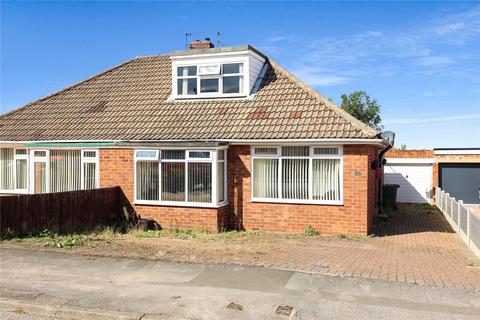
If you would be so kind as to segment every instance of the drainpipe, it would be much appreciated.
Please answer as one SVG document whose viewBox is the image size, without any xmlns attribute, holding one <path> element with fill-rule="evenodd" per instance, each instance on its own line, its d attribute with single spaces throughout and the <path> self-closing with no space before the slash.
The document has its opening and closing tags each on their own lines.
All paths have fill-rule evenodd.
<svg viewBox="0 0 480 320">
<path fill-rule="evenodd" d="M 380 152 L 378 156 L 378 163 L 377 168 L 379 169 L 383 168 L 386 161 L 384 160 L 384 156 L 386 152 L 390 150 L 394 145 L 395 133 L 391 131 L 386 131 L 382 133 L 380 133 L 378 137 L 384 139 L 390 144 L 382 150 Z M 382 213 L 383 209 L 383 187 L 384 181 L 383 176 L 379 179 L 378 184 L 378 203 L 379 213 Z"/>
</svg>

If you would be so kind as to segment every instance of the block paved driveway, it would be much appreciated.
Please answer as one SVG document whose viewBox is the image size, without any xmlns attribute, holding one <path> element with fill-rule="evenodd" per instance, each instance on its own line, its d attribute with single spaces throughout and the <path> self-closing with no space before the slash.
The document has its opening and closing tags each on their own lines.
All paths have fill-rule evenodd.
<svg viewBox="0 0 480 320">
<path fill-rule="evenodd" d="M 470 251 L 453 231 L 441 213 L 436 209 L 413 204 L 400 204 L 394 216 L 387 221 L 376 224 L 371 238 L 351 240 L 335 238 L 325 238 L 310 242 L 303 247 L 294 246 L 277 254 L 274 259 L 270 256 L 265 261 L 259 260 L 254 264 L 342 276 L 376 279 L 398 282 L 422 284 L 480 290 L 480 260 Z"/>
</svg>

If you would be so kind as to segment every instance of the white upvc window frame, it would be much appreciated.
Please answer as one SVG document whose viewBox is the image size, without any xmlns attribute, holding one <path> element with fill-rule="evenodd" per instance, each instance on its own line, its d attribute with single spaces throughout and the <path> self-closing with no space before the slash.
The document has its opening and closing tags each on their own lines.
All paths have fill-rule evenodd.
<svg viewBox="0 0 480 320">
<path fill-rule="evenodd" d="M 144 150 L 152 151 L 153 149 L 146 149 L 138 148 L 134 149 L 134 204 L 143 205 L 178 206 L 176 207 L 203 207 L 216 208 L 224 206 L 227 204 L 227 191 L 226 193 L 227 179 L 226 171 L 227 163 L 227 147 L 220 147 L 215 149 L 175 147 L 170 148 L 165 148 L 155 149 L 159 151 L 159 156 L 157 160 L 149 159 L 144 159 L 136 157 L 137 151 Z M 188 163 L 210 163 L 212 167 L 211 171 L 212 173 L 211 181 L 212 187 L 211 202 L 188 202 Z M 184 173 L 185 175 L 185 201 L 166 201 L 162 200 L 162 163 L 185 163 Z M 158 200 L 143 200 L 137 198 L 137 161 L 147 161 L 158 162 L 158 166 L 159 173 L 158 184 Z M 224 167 L 224 201 L 219 202 L 217 199 L 217 174 L 218 152 L 220 150 L 225 150 Z M 169 150 L 180 150 L 185 151 L 185 159 L 162 159 L 162 152 Z M 200 158 L 190 157 L 190 152 L 209 152 L 209 158 Z"/>
<path fill-rule="evenodd" d="M 12 148 L 14 155 L 13 168 L 14 190 L 0 190 L 0 194 L 4 193 L 27 194 L 34 194 L 34 162 L 44 162 L 46 165 L 45 169 L 46 171 L 46 193 L 50 193 L 50 150 L 77 150 L 81 152 L 80 168 L 81 178 L 81 190 L 85 190 L 84 171 L 84 163 L 95 163 L 96 168 L 95 177 L 95 188 L 100 188 L 100 169 L 99 154 L 100 150 L 97 148 L 78 148 L 56 147 L 41 147 L 37 148 L 33 147 L 28 147 L 14 146 L 6 148 Z M 21 189 L 17 188 L 17 160 L 27 160 L 27 189 Z M 95 157 L 86 157 L 85 152 L 95 152 Z M 39 151 L 45 152 L 45 156 L 36 156 L 35 153 Z M 26 150 L 27 154 L 17 154 L 17 150 Z"/>
<path fill-rule="evenodd" d="M 250 160 L 251 176 L 250 180 L 251 182 L 251 201 L 254 202 L 281 203 L 304 204 L 338 205 L 343 205 L 344 193 L 343 172 L 344 168 L 343 163 L 343 145 L 309 145 L 309 156 L 282 156 L 282 147 L 295 146 L 307 146 L 305 145 L 280 145 L 276 146 L 266 145 L 256 145 L 251 147 L 251 162 Z M 340 200 L 313 200 L 313 159 L 340 159 L 340 187 Z M 282 185 L 282 159 L 309 159 L 308 169 L 309 171 L 308 188 L 309 199 L 290 199 L 282 198 L 283 194 Z M 254 159 L 278 159 L 278 198 L 266 198 L 254 197 Z M 314 155 L 314 148 L 338 148 L 338 154 L 328 154 Z M 276 148 L 276 154 L 255 154 L 255 148 Z"/>
<path fill-rule="evenodd" d="M 29 193 L 36 194 L 34 189 L 35 185 L 35 166 L 34 166 L 36 162 L 42 162 L 46 163 L 45 168 L 45 175 L 46 179 L 45 186 L 45 193 L 50 193 L 50 150 L 42 148 L 30 148 L 29 174 Z M 45 156 L 36 156 L 35 153 L 38 152 L 45 152 Z"/>
<path fill-rule="evenodd" d="M 17 193 L 24 194 L 28 194 L 29 192 L 29 184 L 30 186 L 29 175 L 30 168 L 29 161 L 29 150 L 26 148 L 17 147 L 15 148 L 14 149 L 14 162 L 13 166 L 14 174 L 13 173 L 14 179 L 14 192 Z M 27 166 L 26 188 L 24 189 L 19 189 L 17 186 L 17 160 L 26 160 Z M 17 154 L 17 150 L 26 150 L 26 154 Z"/>
<path fill-rule="evenodd" d="M 227 203 L 227 152 L 228 154 L 227 149 L 218 149 L 216 153 L 216 162 L 218 167 L 218 163 L 222 162 L 224 165 L 224 171 L 223 188 L 224 192 L 223 197 L 223 201 L 219 201 L 217 198 L 218 203 L 223 205 Z M 218 158 L 218 151 L 223 151 L 224 153 L 224 158 L 223 160 L 219 159 Z M 216 181 L 215 184 L 215 188 L 217 188 L 218 187 Z M 218 193 L 216 196 L 218 197 Z"/>
<path fill-rule="evenodd" d="M 226 98 L 245 97 L 249 95 L 248 85 L 249 81 L 248 59 L 242 58 L 233 58 L 230 60 L 221 60 L 214 62 L 189 61 L 172 63 L 172 97 L 176 100 L 186 100 L 212 98 Z M 240 93 L 223 93 L 223 77 L 233 76 L 241 76 L 243 79 L 243 84 L 240 89 Z M 187 79 L 190 78 L 196 78 L 197 88 L 197 94 L 188 94 L 178 95 L 178 79 Z M 218 92 L 209 92 L 201 93 L 201 79 L 219 79 Z M 223 64 L 242 64 L 242 72 L 233 74 L 223 74 Z M 201 66 L 211 66 L 214 65 L 220 65 L 220 74 L 200 74 L 199 70 Z M 178 67 L 196 67 L 196 76 L 178 76 Z"/>
<path fill-rule="evenodd" d="M 99 166 L 99 150 L 95 149 L 82 149 L 81 152 L 81 190 L 85 190 L 84 168 L 84 164 L 87 163 L 94 163 L 95 165 L 95 188 L 99 188 L 100 183 L 99 182 L 100 173 Z M 95 157 L 86 157 L 85 154 L 87 152 L 95 152 Z"/>
</svg>

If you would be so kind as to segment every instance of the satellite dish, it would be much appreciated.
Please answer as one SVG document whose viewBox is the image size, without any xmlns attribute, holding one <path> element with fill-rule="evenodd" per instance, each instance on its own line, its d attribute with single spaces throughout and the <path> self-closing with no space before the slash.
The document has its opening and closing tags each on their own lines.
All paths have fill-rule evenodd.
<svg viewBox="0 0 480 320">
<path fill-rule="evenodd" d="M 388 145 L 394 146 L 395 134 L 395 132 L 391 131 L 386 131 L 381 133 L 381 138 L 385 140 L 390 144 Z"/>
</svg>

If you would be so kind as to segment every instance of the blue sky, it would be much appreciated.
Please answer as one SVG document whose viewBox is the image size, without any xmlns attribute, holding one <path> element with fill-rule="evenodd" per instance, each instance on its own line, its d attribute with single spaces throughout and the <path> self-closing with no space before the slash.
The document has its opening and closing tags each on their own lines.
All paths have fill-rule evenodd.
<svg viewBox="0 0 480 320">
<path fill-rule="evenodd" d="M 193 32 L 193 38 L 212 37 L 219 31 L 223 34 L 222 45 L 252 44 L 323 94 L 338 103 L 341 94 L 363 89 L 382 104 L 382 117 L 385 130 L 394 130 L 397 134 L 396 144 L 405 143 L 410 148 L 455 147 L 480 147 L 480 6 L 478 2 L 383 2 L 363 3 L 289 2 L 73 2 L 1 2 L 1 81 L 0 112 L 5 112 L 48 94 L 136 56 L 160 54 L 185 47 L 185 32 Z"/>
</svg>

